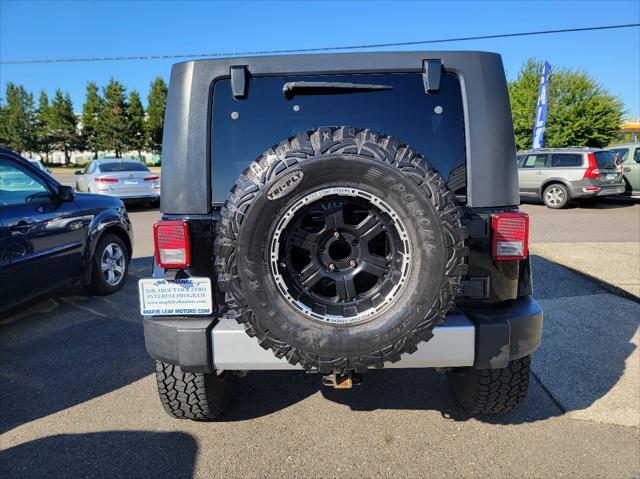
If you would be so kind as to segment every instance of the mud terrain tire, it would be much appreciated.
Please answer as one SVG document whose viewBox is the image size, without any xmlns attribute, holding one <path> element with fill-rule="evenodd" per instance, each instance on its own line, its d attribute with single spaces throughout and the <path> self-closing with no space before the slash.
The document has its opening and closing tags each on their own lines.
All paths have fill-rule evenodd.
<svg viewBox="0 0 640 479">
<path fill-rule="evenodd" d="M 465 228 L 460 224 L 461 211 L 443 179 L 422 155 L 397 139 L 369 130 L 350 127 L 327 127 L 301 133 L 269 149 L 250 165 L 237 180 L 222 210 L 216 233 L 215 252 L 219 287 L 225 298 L 228 315 L 244 325 L 247 333 L 256 337 L 260 345 L 292 363 L 323 372 L 365 371 L 369 367 L 383 367 L 384 362 L 397 362 L 403 353 L 413 353 L 420 342 L 430 340 L 434 326 L 441 325 L 460 288 L 460 280 L 466 269 Z M 301 230 L 295 224 L 302 212 L 322 226 L 305 227 L 302 247 L 309 249 L 310 262 L 300 271 L 284 258 L 297 248 L 287 246 Z M 333 299 L 305 286 L 305 272 L 314 261 L 319 263 L 320 284 L 328 291 L 336 291 Z M 385 233 L 370 240 L 373 228 L 362 234 L 362 243 L 354 235 L 363 230 L 367 220 L 347 222 L 343 216 L 349 212 L 355 218 L 360 210 Z M 372 248 L 384 243 L 383 251 L 375 259 L 388 258 L 385 272 L 369 266 Z M 357 279 L 360 274 L 373 284 L 366 271 L 375 271 L 375 284 L 369 291 L 360 286 L 368 282 Z M 342 244 L 331 252 L 333 236 Z M 335 263 L 326 263 L 327 253 L 338 259 Z M 353 290 L 356 282 L 364 292 Z"/>
</svg>

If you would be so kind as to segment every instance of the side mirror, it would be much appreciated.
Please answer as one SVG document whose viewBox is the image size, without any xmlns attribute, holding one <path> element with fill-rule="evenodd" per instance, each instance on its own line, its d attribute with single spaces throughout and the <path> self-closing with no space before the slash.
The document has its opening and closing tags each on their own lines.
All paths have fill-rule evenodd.
<svg viewBox="0 0 640 479">
<path fill-rule="evenodd" d="M 82 173 L 82 171 L 80 170 L 76 170 L 74 173 L 74 175 L 81 175 Z"/>
<path fill-rule="evenodd" d="M 59 197 L 62 202 L 70 202 L 74 200 L 75 195 L 72 187 L 63 185 L 62 184 L 59 188 Z"/>
</svg>

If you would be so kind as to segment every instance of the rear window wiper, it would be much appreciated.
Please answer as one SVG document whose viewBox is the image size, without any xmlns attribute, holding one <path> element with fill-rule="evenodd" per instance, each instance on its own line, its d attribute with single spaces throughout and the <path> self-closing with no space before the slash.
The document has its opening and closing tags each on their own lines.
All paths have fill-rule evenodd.
<svg viewBox="0 0 640 479">
<path fill-rule="evenodd" d="M 300 81 L 296 82 L 288 82 L 283 85 L 283 93 L 286 98 L 290 99 L 297 95 L 316 95 L 339 94 L 361 93 L 390 90 L 394 87 L 390 85 L 371 84 L 338 82 L 319 82 Z"/>
</svg>

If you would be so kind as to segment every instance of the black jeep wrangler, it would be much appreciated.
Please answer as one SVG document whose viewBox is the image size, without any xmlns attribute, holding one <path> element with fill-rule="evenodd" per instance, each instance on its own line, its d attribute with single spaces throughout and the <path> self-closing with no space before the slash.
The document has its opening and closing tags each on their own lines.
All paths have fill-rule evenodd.
<svg viewBox="0 0 640 479">
<path fill-rule="evenodd" d="M 153 276 L 139 283 L 147 351 L 156 361 L 158 390 L 165 410 L 174 417 L 204 420 L 218 417 L 229 402 L 232 382 L 249 370 L 298 369 L 322 373 L 324 385 L 347 389 L 363 379 L 368 368 L 445 368 L 456 399 L 468 413 L 502 413 L 518 408 L 526 399 L 532 354 L 541 340 L 542 312 L 532 295 L 531 268 L 527 254 L 528 216 L 518 210 L 519 197 L 513 128 L 506 83 L 500 55 L 481 52 L 394 52 L 215 59 L 180 63 L 172 68 L 164 131 L 161 220 L 154 227 L 156 258 Z"/>
</svg>

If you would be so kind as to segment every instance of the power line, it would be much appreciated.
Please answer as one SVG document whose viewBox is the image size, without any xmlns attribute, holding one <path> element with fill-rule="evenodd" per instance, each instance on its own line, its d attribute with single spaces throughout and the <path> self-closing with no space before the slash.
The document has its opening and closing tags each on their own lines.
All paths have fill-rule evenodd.
<svg viewBox="0 0 640 479">
<path fill-rule="evenodd" d="M 485 35 L 402 42 L 355 45 L 345 46 L 271 50 L 236 52 L 222 52 L 168 55 L 128 56 L 106 57 L 92 57 L 22 60 L 0 61 L 4 65 L 83 62 L 120 61 L 136 61 L 159 60 L 205 57 L 229 57 L 300 53 L 304 53 L 379 48 L 420 45 L 490 39 L 517 37 L 563 33 L 567 33 L 640 27 L 640 23 L 630 24 L 612 25 L 564 29 Z"/>
</svg>

